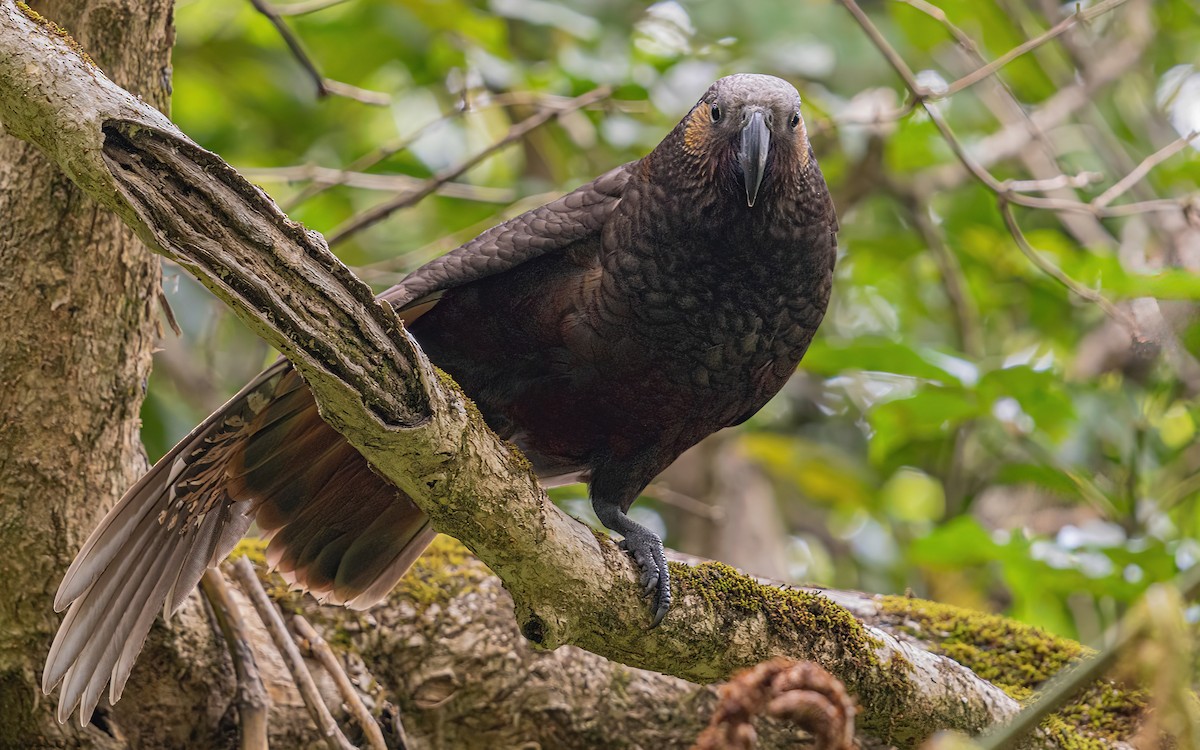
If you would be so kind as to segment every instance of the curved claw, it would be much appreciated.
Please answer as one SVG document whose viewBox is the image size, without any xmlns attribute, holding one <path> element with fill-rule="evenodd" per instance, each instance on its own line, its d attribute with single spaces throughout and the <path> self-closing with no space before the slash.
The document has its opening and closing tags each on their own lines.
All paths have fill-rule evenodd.
<svg viewBox="0 0 1200 750">
<path fill-rule="evenodd" d="M 662 543 L 656 534 L 645 529 L 631 530 L 619 544 L 632 555 L 641 572 L 641 583 L 644 595 L 651 598 L 652 619 L 651 628 L 657 627 L 663 620 L 670 608 L 672 597 L 669 574 Z"/>
</svg>

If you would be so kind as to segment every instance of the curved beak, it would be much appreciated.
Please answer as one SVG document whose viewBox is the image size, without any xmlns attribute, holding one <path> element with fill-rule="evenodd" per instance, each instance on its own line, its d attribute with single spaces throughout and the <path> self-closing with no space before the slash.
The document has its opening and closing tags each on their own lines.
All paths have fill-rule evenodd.
<svg viewBox="0 0 1200 750">
<path fill-rule="evenodd" d="M 751 115 L 750 121 L 743 128 L 739 153 L 739 160 L 743 173 L 748 205 L 750 207 L 754 206 L 764 173 L 770 145 L 770 133 L 765 123 L 763 113 L 758 110 Z"/>
</svg>

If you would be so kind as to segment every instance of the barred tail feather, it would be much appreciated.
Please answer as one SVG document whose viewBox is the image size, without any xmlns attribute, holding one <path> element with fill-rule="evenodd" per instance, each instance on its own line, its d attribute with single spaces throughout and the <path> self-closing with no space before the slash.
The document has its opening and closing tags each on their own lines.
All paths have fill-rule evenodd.
<svg viewBox="0 0 1200 750">
<path fill-rule="evenodd" d="M 61 684 L 58 718 L 64 722 L 78 707 L 82 724 L 88 722 L 107 683 L 110 702 L 118 701 L 158 611 L 169 617 L 195 588 L 206 569 L 224 559 L 254 520 L 270 539 L 267 555 L 288 581 L 311 591 L 318 599 L 363 609 L 385 597 L 434 536 L 426 517 L 409 498 L 373 473 L 364 458 L 320 418 L 309 390 L 284 361 L 259 376 L 183 440 L 130 489 L 87 540 L 59 586 L 54 608 L 67 611 L 48 655 L 41 686 L 47 694 Z"/>
<path fill-rule="evenodd" d="M 43 673 L 42 688 L 48 693 L 62 683 L 58 717 L 62 722 L 79 706 L 81 722 L 87 723 L 106 683 L 112 682 L 112 694 L 118 696 L 158 611 L 177 609 L 216 555 L 218 546 L 231 547 L 250 525 L 249 502 L 237 502 L 215 487 L 198 484 L 192 493 L 183 484 L 217 474 L 223 453 L 233 443 L 238 431 L 270 395 L 289 368 L 283 363 L 265 371 L 179 443 L 130 489 L 86 541 L 61 582 L 54 604 L 57 611 L 69 608 L 51 647 Z"/>
</svg>

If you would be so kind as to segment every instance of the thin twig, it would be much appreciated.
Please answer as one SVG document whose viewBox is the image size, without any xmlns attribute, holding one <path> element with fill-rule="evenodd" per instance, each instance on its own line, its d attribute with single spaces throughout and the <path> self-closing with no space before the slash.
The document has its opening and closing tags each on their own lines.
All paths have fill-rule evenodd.
<svg viewBox="0 0 1200 750">
<path fill-rule="evenodd" d="M 394 98 L 389 94 L 371 90 L 323 77 L 321 82 L 324 89 L 327 93 L 372 106 L 389 106 Z"/>
<path fill-rule="evenodd" d="M 1198 194 L 1183 196 L 1177 199 L 1159 199 L 1149 200 L 1115 206 L 1098 206 L 1074 200 L 1028 196 L 1012 192 L 996 191 L 1013 203 L 1024 207 L 1089 214 L 1099 218 L 1115 218 L 1160 212 L 1178 212 L 1184 210 L 1190 201 L 1195 200 Z"/>
<path fill-rule="evenodd" d="M 540 109 L 561 110 L 571 105 L 573 98 L 534 92 L 507 92 L 498 94 L 488 94 L 485 104 L 479 105 L 467 101 L 465 106 L 460 107 L 427 122 L 408 135 L 376 147 L 347 166 L 345 170 L 362 172 L 406 149 L 430 131 L 471 113 L 476 113 L 499 107 L 518 105 L 535 106 Z M 314 185 L 306 188 L 281 205 L 287 212 L 328 189 L 331 185 Z M 639 111 L 645 108 L 645 101 L 607 101 L 605 106 L 612 106 L 622 111 Z M 589 106 L 599 106 L 599 101 Z"/>
<path fill-rule="evenodd" d="M 714 523 L 720 523 L 725 517 L 725 512 L 723 508 L 705 503 L 689 495 L 671 489 L 661 483 L 655 482 L 646 487 L 641 494 L 647 497 L 652 498 L 661 503 L 689 513 Z"/>
<path fill-rule="evenodd" d="M 1074 175 L 1060 174 L 1056 176 L 1041 179 L 1025 180 L 1007 180 L 1001 183 L 1005 190 L 1014 193 L 1051 192 L 1063 189 L 1077 189 L 1084 188 L 1102 179 L 1103 175 L 1097 172 L 1084 171 Z"/>
<path fill-rule="evenodd" d="M 998 200 L 999 209 L 1010 232 L 1022 253 L 1041 271 L 1081 298 L 1097 305 L 1109 316 L 1129 330 L 1136 341 L 1142 342 L 1146 340 L 1136 320 L 1126 311 L 1117 306 L 1100 293 L 1077 282 L 1031 246 L 1016 221 L 1008 200 L 1001 195 Z"/>
<path fill-rule="evenodd" d="M 898 121 L 908 116 L 918 107 L 919 103 L 910 97 L 901 107 L 878 113 L 869 118 L 835 117 L 820 121 L 829 129 L 848 126 L 861 126 L 865 127 L 882 125 Z M 815 128 L 814 132 L 820 132 L 820 128 Z"/>
<path fill-rule="evenodd" d="M 1105 519 L 1118 519 L 1123 515 L 1113 502 L 1087 473 L 1071 466 L 1053 451 L 1043 445 L 1031 435 L 1021 431 L 1017 442 L 1007 441 L 1001 445 L 993 444 L 989 446 L 997 453 L 1014 445 L 1039 464 L 1049 467 L 1059 472 L 1073 485 L 1079 496 L 1093 508 L 1099 516 Z"/>
<path fill-rule="evenodd" d="M 1020 44 L 999 57 L 950 83 L 945 90 L 930 95 L 928 99 L 942 99 L 953 95 L 992 75 L 1012 61 L 1054 39 L 1081 21 L 1085 22 L 1110 11 L 1123 4 L 1129 0 L 1105 0 L 1089 8 L 1077 10 L 1043 33 Z M 923 0 L 900 0 L 949 25 L 949 21 L 942 10 Z"/>
<path fill-rule="evenodd" d="M 244 621 L 238 607 L 229 594 L 228 585 L 219 569 L 211 568 L 205 571 L 200 583 L 200 587 L 211 607 L 218 626 L 227 645 L 234 666 L 237 684 L 237 702 L 240 731 L 239 749 L 244 750 L 268 750 L 268 734 L 270 702 L 257 668 Z"/>
<path fill-rule="evenodd" d="M 375 206 L 352 218 L 333 230 L 326 238 L 330 246 L 336 245 L 350 236 L 383 220 L 398 210 L 414 205 L 436 191 L 440 186 L 457 178 L 498 151 L 515 142 L 542 125 L 568 112 L 574 111 L 608 98 L 612 92 L 612 87 L 604 86 L 575 98 L 570 105 L 561 109 L 543 110 L 512 126 L 504 137 L 490 146 L 456 165 L 446 168 L 427 180 L 421 188 Z"/>
<path fill-rule="evenodd" d="M 182 337 L 183 333 L 172 308 L 166 295 L 160 287 L 157 294 L 159 304 L 169 327 L 176 337 Z"/>
<path fill-rule="evenodd" d="M 425 183 L 423 179 L 401 174 L 374 174 L 344 169 L 337 169 L 308 164 L 282 167 L 258 168 L 238 168 L 241 174 L 252 181 L 309 182 L 323 187 L 341 186 L 394 193 L 417 189 Z M 514 199 L 513 190 L 480 186 L 448 181 L 435 191 L 442 196 L 487 203 L 507 204 Z"/>
<path fill-rule="evenodd" d="M 1098 305 L 1107 314 L 1128 329 L 1137 342 L 1146 341 L 1138 324 L 1130 314 L 1119 308 L 1101 294 L 1077 282 L 1031 247 L 1012 214 L 1010 203 L 1031 207 L 1067 211 L 1079 211 L 1099 216 L 1117 215 L 1116 208 L 1139 213 L 1168 207 L 1176 211 L 1183 205 L 1181 201 L 1150 201 L 1111 208 L 1095 206 L 1078 201 L 1027 196 L 1014 192 L 999 181 L 970 155 L 942 116 L 936 105 L 926 100 L 925 90 L 917 82 L 911 69 L 854 0 L 840 0 L 905 83 L 913 97 L 920 101 L 931 120 L 962 165 L 983 184 L 996 194 L 999 206 L 1005 222 L 1023 254 L 1039 269 L 1082 298 Z"/>
<path fill-rule="evenodd" d="M 1200 135 L 1200 130 L 1194 130 L 1188 134 L 1177 139 L 1147 157 L 1123 178 L 1091 202 L 1094 207 L 1103 208 L 1126 192 L 1149 173 L 1156 166 L 1185 148 Z"/>
<path fill-rule="evenodd" d="M 946 241 L 941 227 L 935 225 L 928 212 L 928 203 L 914 195 L 903 195 L 902 199 L 915 228 L 930 251 L 938 267 L 944 289 L 952 311 L 961 349 L 967 355 L 977 360 L 983 357 L 985 349 L 978 313 L 958 259 Z"/>
<path fill-rule="evenodd" d="M 925 88 L 918 83 L 912 70 L 898 53 L 875 26 L 854 0 L 841 0 L 842 4 L 855 19 L 872 42 L 893 68 L 900 76 L 912 96 L 917 103 L 923 102 L 930 94 Z"/>
<path fill-rule="evenodd" d="M 1131 33 L 1104 53 L 1084 74 L 1061 86 L 1058 91 L 1026 115 L 1022 106 L 1020 120 L 1009 123 L 1001 130 L 980 140 L 973 149 L 979 163 L 987 167 L 1020 154 L 1030 141 L 1043 136 L 1041 134 L 1064 123 L 1073 115 L 1093 102 L 1095 93 L 1119 78 L 1137 63 L 1153 35 L 1144 29 L 1145 24 L 1130 24 Z M 932 188 L 949 189 L 960 184 L 963 178 L 962 171 L 952 164 L 929 169 L 918 179 Z"/>
<path fill-rule="evenodd" d="M 990 86 L 982 87 L 977 95 L 1002 123 L 1015 121 L 1023 125 L 1030 139 L 1039 145 L 1041 149 L 1024 149 L 1019 156 L 1037 179 L 1053 179 L 1062 176 L 1063 169 L 1059 163 L 1057 150 L 1047 135 L 1036 123 L 1002 76 L 988 78 Z M 1096 217 L 1075 212 L 1059 212 L 1059 218 L 1065 229 L 1083 245 L 1108 248 L 1117 243 Z M 956 41 L 971 70 L 986 66 L 989 62 L 981 53 L 973 38 L 949 20 L 945 13 L 922 0 L 912 0 L 911 4 L 941 24 Z M 1073 188 L 1064 186 L 1047 191 L 1048 197 L 1076 201 L 1080 200 Z"/>
<path fill-rule="evenodd" d="M 532 194 L 510 204 L 496 214 L 441 237 L 413 250 L 365 264 L 352 267 L 356 274 L 371 285 L 390 286 L 397 284 L 414 268 L 446 253 L 497 224 L 520 215 L 527 211 L 559 198 L 564 194 L 560 190 Z"/>
<path fill-rule="evenodd" d="M 327 87 L 324 78 L 298 38 L 271 5 L 264 0 L 249 0 L 255 9 L 270 21 L 287 45 L 293 55 L 305 70 L 316 85 L 318 97 L 324 97 L 331 93 Z"/>
<path fill-rule="evenodd" d="M 263 0 L 250 0 L 253 6 L 271 22 L 285 42 L 293 55 L 316 85 L 318 97 L 336 95 L 373 106 L 389 106 L 393 100 L 390 94 L 365 89 L 324 77 L 311 57 L 304 48 L 302 43 L 282 18 L 279 8 Z"/>
<path fill-rule="evenodd" d="M 363 702 L 361 697 L 328 644 L 302 615 L 297 614 L 293 616 L 293 626 L 299 635 L 306 643 L 308 648 L 333 679 L 350 713 L 355 719 L 363 731 L 368 747 L 372 750 L 387 750 L 381 729 Z"/>
<path fill-rule="evenodd" d="M 424 124 L 410 135 L 376 147 L 347 166 L 345 172 L 362 172 L 406 149 L 431 130 L 465 114 L 467 110 L 456 110 Z M 322 193 L 334 185 L 323 185 L 315 184 L 301 190 L 298 194 L 282 204 L 281 207 L 290 212 L 299 205 Z"/>
<path fill-rule="evenodd" d="M 242 556 L 234 564 L 233 569 L 244 591 L 250 599 L 288 667 L 309 712 L 331 750 L 355 750 L 338 726 L 321 697 L 301 654 L 286 626 L 279 611 L 267 596 L 248 557 Z"/>
<path fill-rule="evenodd" d="M 347 2 L 347 0 L 308 0 L 300 2 L 274 5 L 272 6 L 275 13 L 280 16 L 296 16 L 315 12 Z"/>
</svg>

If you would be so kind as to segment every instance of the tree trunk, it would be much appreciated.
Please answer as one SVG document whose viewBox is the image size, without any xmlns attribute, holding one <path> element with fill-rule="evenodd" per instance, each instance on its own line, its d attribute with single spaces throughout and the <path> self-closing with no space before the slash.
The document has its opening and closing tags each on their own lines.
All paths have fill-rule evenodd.
<svg viewBox="0 0 1200 750">
<path fill-rule="evenodd" d="M 53 594 L 68 563 L 103 514 L 147 466 L 139 439 L 139 411 L 156 333 L 159 262 L 121 220 L 96 204 L 32 144 L 0 136 L 0 360 L 0 590 L 0 737 L 0 747 L 103 746 L 107 735 L 96 727 L 59 726 L 53 717 L 53 703 L 40 696 L 40 670 L 60 617 L 52 611 Z M 36 4 L 38 11 L 68 29 L 105 73 L 164 112 L 168 109 L 172 31 L 172 0 L 61 0 Z M 121 705 L 126 732 L 167 743 L 180 722 L 142 711 L 147 698 L 191 712 L 223 672 L 219 664 L 195 652 L 198 645 L 219 656 L 201 619 L 202 631 L 176 626 L 169 637 L 156 634 Z M 180 659 L 174 668 L 164 668 L 171 652 Z M 197 621 L 194 608 L 180 620 Z"/>
</svg>

